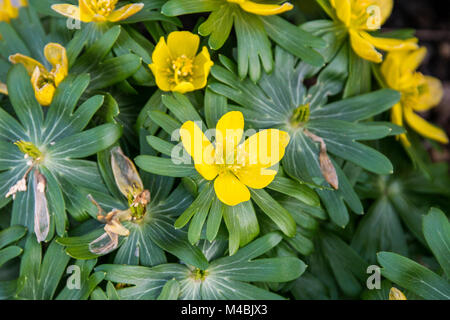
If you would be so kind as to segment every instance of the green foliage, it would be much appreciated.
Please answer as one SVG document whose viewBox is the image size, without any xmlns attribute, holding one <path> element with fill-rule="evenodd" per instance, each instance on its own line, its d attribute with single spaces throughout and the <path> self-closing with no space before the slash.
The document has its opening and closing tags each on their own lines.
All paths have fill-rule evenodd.
<svg viewBox="0 0 450 320">
<path fill-rule="evenodd" d="M 379 67 L 354 53 L 344 25 L 322 17 L 336 17 L 329 1 L 317 0 L 319 13 L 304 15 L 300 6 L 285 14 L 259 15 L 245 10 L 237 3 L 224 0 L 141 0 L 145 8 L 121 21 L 80 23 L 77 29 L 68 29 L 68 20 L 50 8 L 57 0 L 31 0 L 10 23 L 0 20 L 0 90 L 5 83 L 9 94 L 0 94 L 0 299 L 66 300 L 287 299 L 350 299 L 387 300 L 392 286 L 401 290 L 408 299 L 450 299 L 450 226 L 447 215 L 450 210 L 450 179 L 448 163 L 434 163 L 419 137 L 404 128 L 391 123 L 391 108 L 402 100 L 400 92 L 386 88 Z M 241 111 L 249 133 L 272 128 L 288 132 L 290 139 L 273 180 L 264 188 L 249 188 L 250 200 L 231 206 L 218 199 L 214 180 L 206 180 L 182 145 L 179 128 L 187 121 L 195 121 L 215 146 L 218 141 L 210 132 L 229 111 Z M 214 63 L 204 87 L 190 93 L 165 92 L 149 65 L 165 60 L 153 54 L 163 38 L 180 29 L 200 35 L 200 51 L 204 45 Z M 57 86 L 50 107 L 39 105 L 34 90 L 53 78 L 34 85 L 25 67 L 11 64 L 8 56 L 19 53 L 37 60 L 51 70 L 43 49 L 50 42 L 60 43 L 67 51 L 68 75 Z M 381 266 L 380 289 L 367 288 L 368 266 Z M 400 40 L 413 36 L 412 30 L 397 30 L 387 34 Z M 407 132 L 412 146 L 404 150 L 396 136 Z M 280 4 L 284 1 L 257 0 L 259 4 Z M 164 70 L 170 75 L 173 56 Z M 441 149 L 432 143 L 433 154 Z"/>
</svg>

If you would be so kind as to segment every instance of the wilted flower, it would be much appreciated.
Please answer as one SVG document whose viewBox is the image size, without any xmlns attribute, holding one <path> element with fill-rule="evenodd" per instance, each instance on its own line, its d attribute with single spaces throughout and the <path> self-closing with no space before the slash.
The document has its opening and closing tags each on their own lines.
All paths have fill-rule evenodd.
<svg viewBox="0 0 450 320">
<path fill-rule="evenodd" d="M 35 92 L 36 99 L 42 106 L 46 106 L 50 105 L 53 99 L 56 89 L 68 74 L 68 60 L 65 48 L 57 43 L 48 43 L 44 49 L 44 55 L 53 68 L 49 71 L 39 62 L 27 56 L 20 54 L 16 54 L 9 57 L 10 62 L 15 63 L 22 63 L 31 77 L 31 81 Z"/>
<path fill-rule="evenodd" d="M 90 200 L 95 204 L 98 210 L 97 219 L 101 222 L 105 223 L 105 233 L 90 243 L 89 246 L 90 251 L 95 254 L 105 254 L 117 248 L 119 236 L 129 236 L 129 230 L 121 224 L 124 221 L 132 221 L 140 219 L 145 215 L 148 203 L 150 202 L 150 192 L 144 189 L 143 183 L 135 166 L 131 160 L 124 155 L 120 147 L 116 147 L 111 150 L 111 166 L 116 184 L 119 190 L 128 199 L 129 208 L 125 210 L 113 210 L 107 214 L 104 214 L 103 210 L 95 200 L 90 195 Z"/>
<path fill-rule="evenodd" d="M 250 200 L 250 193 L 248 187 L 255 189 L 262 189 L 271 183 L 278 171 L 269 168 L 277 164 L 283 157 L 290 138 L 288 133 L 275 129 L 263 130 L 251 136 L 241 144 L 244 126 L 244 119 L 242 113 L 238 111 L 232 111 L 224 115 L 217 123 L 215 146 L 211 143 L 194 121 L 188 121 L 183 124 L 180 131 L 181 139 L 184 147 L 194 160 L 196 170 L 207 180 L 214 180 L 214 186 L 217 197 L 225 204 L 232 206 Z"/>
<path fill-rule="evenodd" d="M 53 10 L 67 17 L 87 23 L 92 22 L 103 22 L 107 21 L 112 22 L 117 22 L 126 19 L 140 11 L 144 7 L 144 3 L 135 3 L 126 5 L 118 9 L 115 8 L 119 0 L 79 0 L 79 7 L 71 4 L 55 4 L 51 6 Z"/>
<path fill-rule="evenodd" d="M 348 31 L 350 38 L 351 45 L 356 54 L 362 58 L 373 62 L 380 63 L 383 58 L 382 54 L 375 49 L 387 51 L 409 50 L 417 48 L 417 39 L 413 38 L 405 40 L 382 37 L 374 37 L 366 31 L 371 31 L 378 30 L 390 15 L 393 7 L 393 0 L 330 0 L 331 5 L 334 7 L 337 19 L 343 23 Z"/>
<path fill-rule="evenodd" d="M 426 55 L 426 48 L 423 47 L 419 49 L 410 51 L 393 52 L 388 54 L 386 59 L 381 66 L 381 71 L 387 86 L 401 92 L 401 100 L 393 107 L 391 116 L 393 123 L 402 126 L 404 118 L 409 126 L 423 136 L 443 143 L 448 143 L 448 138 L 445 132 L 441 129 L 429 123 L 415 113 L 428 110 L 439 104 L 443 95 L 443 90 L 441 82 L 437 79 L 433 77 L 424 75 L 416 70 Z M 403 143 L 407 146 L 411 145 L 404 133 L 400 137 Z"/>
<path fill-rule="evenodd" d="M 399 290 L 397 288 L 393 287 L 390 289 L 389 296 L 389 300 L 407 300 L 406 296 Z"/>
<path fill-rule="evenodd" d="M 155 77 L 158 87 L 164 91 L 171 91 L 183 93 L 200 89 L 206 86 L 208 76 L 213 63 L 210 58 L 207 48 L 203 47 L 202 51 L 197 55 L 200 40 L 199 36 L 186 31 L 176 31 L 169 34 L 167 41 L 162 36 L 155 49 L 152 56 L 153 63 L 149 65 Z"/>
</svg>

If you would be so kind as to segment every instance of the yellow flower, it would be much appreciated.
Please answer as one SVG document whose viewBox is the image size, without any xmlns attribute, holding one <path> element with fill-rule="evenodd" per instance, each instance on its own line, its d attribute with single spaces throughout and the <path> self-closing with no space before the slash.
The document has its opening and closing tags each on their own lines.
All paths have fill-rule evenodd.
<svg viewBox="0 0 450 320">
<path fill-rule="evenodd" d="M 57 4 L 50 6 L 53 10 L 67 17 L 87 23 L 92 22 L 103 22 L 107 21 L 112 22 L 117 22 L 126 19 L 140 11 L 144 7 L 143 3 L 128 4 L 116 10 L 116 7 L 118 0 L 79 0 L 79 6 L 68 4 Z"/>
<path fill-rule="evenodd" d="M 7 95 L 8 95 L 8 92 L 6 84 L 0 82 L 0 94 Z"/>
<path fill-rule="evenodd" d="M 18 17 L 19 13 L 19 8 L 28 5 L 27 0 L 1 0 L 0 3 L 0 21 L 8 22 L 12 19 L 14 19 Z"/>
<path fill-rule="evenodd" d="M 404 118 L 409 126 L 423 136 L 444 143 L 448 143 L 448 138 L 445 132 L 439 128 L 429 123 L 415 113 L 413 111 L 426 111 L 439 104 L 443 95 L 443 90 L 441 82 L 436 78 L 424 75 L 416 70 L 426 55 L 426 48 L 423 47 L 417 50 L 407 51 L 391 52 L 387 56 L 381 67 L 381 72 L 387 86 L 400 92 L 402 100 L 393 107 L 391 115 L 392 122 L 402 127 Z M 405 134 L 399 136 L 406 147 L 411 146 Z"/>
<path fill-rule="evenodd" d="M 183 94 L 184 93 L 200 89 L 206 86 L 208 76 L 213 63 L 210 58 L 207 48 L 203 47 L 202 51 L 197 55 L 200 39 L 198 36 L 186 31 L 176 31 L 170 33 L 166 43 L 164 37 L 161 37 L 152 54 L 152 62 L 149 66 L 155 77 L 156 83 L 161 90 L 178 92 Z"/>
<path fill-rule="evenodd" d="M 229 2 L 238 4 L 243 10 L 253 14 L 267 16 L 280 14 L 293 9 L 293 5 L 288 2 L 281 5 L 275 4 L 267 4 L 257 3 L 252 1 L 246 0 L 226 0 Z"/>
<path fill-rule="evenodd" d="M 404 40 L 380 37 L 374 37 L 367 32 L 379 29 L 390 15 L 393 7 L 393 0 L 330 0 L 331 5 L 335 9 L 335 13 L 337 17 L 345 26 L 349 33 L 351 46 L 357 55 L 364 59 L 377 63 L 382 62 L 383 57 L 381 53 L 376 50 L 377 49 L 388 51 L 409 50 L 417 48 L 417 39 L 413 38 Z"/>
<path fill-rule="evenodd" d="M 196 170 L 207 180 L 214 180 L 214 188 L 218 199 L 230 207 L 249 200 L 250 194 L 248 187 L 255 189 L 261 189 L 272 183 L 277 171 L 270 168 L 277 164 L 283 157 L 290 138 L 288 133 L 275 129 L 262 130 L 240 143 L 243 135 L 244 121 L 242 113 L 238 111 L 232 111 L 224 115 L 217 123 L 216 130 L 215 146 L 211 143 L 194 121 L 188 121 L 183 124 L 180 131 L 181 139 L 184 147 L 194 160 Z"/>
<path fill-rule="evenodd" d="M 405 296 L 401 291 L 394 287 L 393 286 L 390 290 L 389 295 L 389 300 L 407 300 L 407 298 Z"/>
<path fill-rule="evenodd" d="M 51 104 L 56 89 L 68 74 L 68 61 L 66 51 L 64 47 L 56 43 L 48 43 L 44 49 L 44 55 L 53 68 L 49 71 L 39 62 L 29 57 L 20 54 L 16 54 L 9 57 L 10 62 L 15 64 L 20 63 L 25 66 L 31 78 L 32 83 L 37 101 L 43 106 L 47 106 Z"/>
</svg>

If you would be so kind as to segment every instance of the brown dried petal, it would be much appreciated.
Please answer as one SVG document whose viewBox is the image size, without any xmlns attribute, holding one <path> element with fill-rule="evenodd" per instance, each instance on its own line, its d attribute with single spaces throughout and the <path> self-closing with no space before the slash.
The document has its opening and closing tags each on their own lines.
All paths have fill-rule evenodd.
<svg viewBox="0 0 450 320">
<path fill-rule="evenodd" d="M 134 197 L 135 196 L 143 191 L 144 187 L 142 181 L 136 168 L 132 161 L 127 157 L 123 153 L 120 147 L 117 147 L 111 150 L 111 165 L 113 173 L 117 186 L 123 195 L 128 198 L 131 193 Z"/>
<path fill-rule="evenodd" d="M 305 129 L 304 133 L 314 141 L 320 143 L 320 153 L 319 158 L 321 171 L 323 175 L 326 180 L 333 188 L 337 190 L 339 186 L 337 173 L 335 168 L 330 159 L 327 153 L 326 145 L 324 141 L 321 137 L 317 136 Z"/>
<path fill-rule="evenodd" d="M 118 244 L 118 236 L 117 234 L 106 231 L 106 232 L 96 239 L 89 244 L 89 250 L 93 253 L 99 255 L 103 255 L 109 253 L 117 248 Z"/>
<path fill-rule="evenodd" d="M 45 192 L 46 188 L 46 180 L 44 176 L 38 170 L 34 170 L 34 179 L 33 184 L 35 201 L 34 214 L 34 229 L 38 242 L 44 241 L 46 239 L 49 232 L 50 222 L 50 218 L 46 196 Z"/>
</svg>

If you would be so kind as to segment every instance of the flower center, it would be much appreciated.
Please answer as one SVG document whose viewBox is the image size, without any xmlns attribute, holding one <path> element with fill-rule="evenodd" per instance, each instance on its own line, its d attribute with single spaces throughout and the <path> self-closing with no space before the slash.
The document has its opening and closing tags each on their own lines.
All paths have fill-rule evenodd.
<svg viewBox="0 0 450 320">
<path fill-rule="evenodd" d="M 183 55 L 172 61 L 170 73 L 174 72 L 173 73 L 173 77 L 172 81 L 178 84 L 182 82 L 192 82 L 193 80 L 193 70 L 194 68 L 193 59 L 188 58 L 186 55 Z"/>
<path fill-rule="evenodd" d="M 91 0 L 88 3 L 91 9 L 97 14 L 102 16 L 106 16 L 110 15 L 112 11 L 114 11 L 116 5 L 118 1 L 119 0 Z"/>
<path fill-rule="evenodd" d="M 236 175 L 240 171 L 245 167 L 246 161 L 246 154 L 243 150 L 243 144 L 238 145 L 235 150 L 226 150 L 226 155 L 223 154 L 223 146 L 216 143 L 216 148 L 215 157 L 214 162 L 215 160 L 215 164 L 219 169 L 219 173 L 223 174 L 227 171 L 229 171 Z"/>
<path fill-rule="evenodd" d="M 43 88 L 45 85 L 50 84 L 56 86 L 55 82 L 55 78 L 51 73 L 45 72 L 41 72 L 38 79 L 36 84 L 39 89 Z"/>
<path fill-rule="evenodd" d="M 24 153 L 26 157 L 30 157 L 35 161 L 41 161 L 43 156 L 42 152 L 32 143 L 30 142 L 26 142 L 21 140 L 14 143 L 19 149 L 22 153 Z"/>
<path fill-rule="evenodd" d="M 208 276 L 208 271 L 199 269 L 200 268 L 197 268 L 191 272 L 191 278 L 192 278 L 196 281 L 202 281 L 206 280 L 207 274 Z"/>
<path fill-rule="evenodd" d="M 139 193 L 137 187 L 133 185 L 133 189 L 137 192 L 129 193 L 127 198 L 128 200 L 129 207 L 134 221 L 141 220 L 145 215 L 147 211 L 147 206 L 150 201 L 150 193 L 148 190 L 144 190 L 144 191 Z"/>
<path fill-rule="evenodd" d="M 309 103 L 307 104 L 298 106 L 293 112 L 293 113 L 290 119 L 291 125 L 296 128 L 303 126 L 306 122 L 308 122 L 310 115 L 310 107 Z"/>
</svg>

